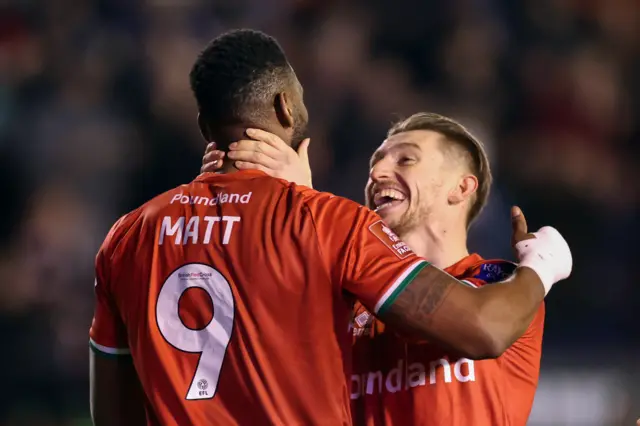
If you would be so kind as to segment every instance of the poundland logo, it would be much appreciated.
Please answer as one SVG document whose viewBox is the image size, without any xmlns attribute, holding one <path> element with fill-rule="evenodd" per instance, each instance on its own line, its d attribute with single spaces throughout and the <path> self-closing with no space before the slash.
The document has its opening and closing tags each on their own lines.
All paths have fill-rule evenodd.
<svg viewBox="0 0 640 426">
<path fill-rule="evenodd" d="M 379 371 L 351 375 L 351 399 L 357 399 L 366 394 L 380 393 L 384 391 L 394 393 L 416 387 L 427 385 L 427 379 L 430 386 L 439 383 L 451 383 L 454 379 L 458 382 L 475 382 L 475 376 L 474 360 L 462 358 L 452 364 L 447 360 L 443 358 L 431 362 L 427 365 L 419 362 L 412 363 L 405 367 L 405 360 L 398 360 L 397 367 L 390 370 L 386 375 Z"/>
</svg>

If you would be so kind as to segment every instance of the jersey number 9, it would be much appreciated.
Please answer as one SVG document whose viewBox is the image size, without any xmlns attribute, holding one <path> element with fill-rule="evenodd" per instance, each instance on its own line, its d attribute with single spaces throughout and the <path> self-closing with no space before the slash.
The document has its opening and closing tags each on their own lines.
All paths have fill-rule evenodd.
<svg viewBox="0 0 640 426">
<path fill-rule="evenodd" d="M 161 334 L 167 342 L 180 351 L 201 354 L 186 395 L 187 400 L 209 399 L 215 396 L 223 362 L 233 329 L 234 315 L 234 300 L 230 284 L 218 271 L 207 265 L 194 263 L 182 266 L 172 273 L 163 284 L 157 299 L 156 310 L 156 321 Z M 201 329 L 192 329 L 187 327 L 180 318 L 178 305 L 181 297 L 185 291 L 193 287 L 198 287 L 204 290 L 210 298 L 214 307 L 212 320 Z"/>
</svg>

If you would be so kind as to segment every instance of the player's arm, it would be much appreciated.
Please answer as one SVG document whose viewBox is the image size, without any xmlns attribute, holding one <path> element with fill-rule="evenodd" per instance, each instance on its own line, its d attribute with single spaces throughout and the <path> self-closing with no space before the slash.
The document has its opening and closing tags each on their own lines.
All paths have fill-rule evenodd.
<svg viewBox="0 0 640 426">
<path fill-rule="evenodd" d="M 520 258 L 521 265 L 509 280 L 479 289 L 471 288 L 412 253 L 389 229 L 383 226 L 378 216 L 364 208 L 356 210 L 345 200 L 341 201 L 337 198 L 324 200 L 311 210 L 315 217 L 320 247 L 335 280 L 341 282 L 344 289 L 358 297 L 366 307 L 386 323 L 414 336 L 436 342 L 468 358 L 479 359 L 499 356 L 509 345 L 523 334 L 545 295 L 545 289 L 553 283 L 568 276 L 571 267 L 570 252 L 561 236 L 555 232 L 564 245 L 553 254 L 564 259 L 562 273 L 540 279 L 540 266 Z M 519 241 L 536 236 L 526 233 L 525 217 L 519 216 L 514 219 L 515 238 Z M 548 235 L 541 234 L 539 239 L 526 240 L 526 246 L 533 246 L 549 242 Z M 536 258 L 540 252 L 529 252 L 529 259 Z"/>
<path fill-rule="evenodd" d="M 474 359 L 494 358 L 499 356 L 526 331 L 545 295 L 542 283 L 534 271 L 525 267 L 518 268 L 508 281 L 477 289 L 466 286 L 439 269 L 429 265 L 422 269 L 410 283 L 397 296 L 394 301 L 385 306 L 376 313 L 383 322 L 404 332 L 439 343 L 467 357 Z"/>
<path fill-rule="evenodd" d="M 102 248 L 96 258 L 95 304 L 93 320 L 90 331 L 90 402 L 91 416 L 95 426 L 130 426 L 147 424 L 144 406 L 144 395 L 129 352 L 126 330 L 111 295 L 109 284 L 109 265 Z"/>
<path fill-rule="evenodd" d="M 90 354 L 90 405 L 92 421 L 95 426 L 138 426 L 146 424 L 146 416 L 144 408 L 144 396 L 131 357 L 122 355 L 108 356 L 97 354 L 91 349 Z"/>
<path fill-rule="evenodd" d="M 571 262 L 569 255 L 567 273 L 560 273 L 557 278 L 550 278 L 545 270 L 555 266 L 536 262 L 532 265 L 526 258 L 521 262 L 532 267 L 518 267 L 513 275 L 504 281 L 477 289 L 463 285 L 451 276 L 432 266 L 425 267 L 416 276 L 392 301 L 387 300 L 376 312 L 383 321 L 404 331 L 438 342 L 475 359 L 492 358 L 500 355 L 525 332 L 533 320 L 551 284 L 569 275 Z M 538 235 L 539 239 L 534 243 L 535 235 L 527 234 L 525 218 L 521 213 L 513 217 L 514 241 L 522 245 L 540 244 L 547 235 Z M 548 251 L 565 252 L 564 248 L 544 247 Z M 529 251 L 530 256 L 536 257 L 541 253 Z M 545 243 L 553 245 L 553 240 Z"/>
</svg>

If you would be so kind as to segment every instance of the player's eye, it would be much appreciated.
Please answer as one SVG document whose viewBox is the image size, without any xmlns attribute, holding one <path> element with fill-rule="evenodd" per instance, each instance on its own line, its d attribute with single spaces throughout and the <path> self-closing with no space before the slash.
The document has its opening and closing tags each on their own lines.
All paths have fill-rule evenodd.
<svg viewBox="0 0 640 426">
<path fill-rule="evenodd" d="M 398 158 L 398 164 L 404 166 L 412 165 L 413 164 L 417 161 L 414 157 L 405 156 Z"/>
</svg>

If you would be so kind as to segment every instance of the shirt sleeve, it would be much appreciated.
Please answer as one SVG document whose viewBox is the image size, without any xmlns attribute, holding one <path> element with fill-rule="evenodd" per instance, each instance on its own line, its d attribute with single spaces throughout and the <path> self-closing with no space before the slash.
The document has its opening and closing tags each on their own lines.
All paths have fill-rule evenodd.
<svg viewBox="0 0 640 426">
<path fill-rule="evenodd" d="M 109 270 L 110 266 L 108 258 L 104 252 L 108 250 L 109 243 L 112 239 L 114 232 L 112 228 L 96 257 L 95 268 L 95 281 L 94 286 L 95 300 L 94 315 L 89 334 L 90 340 L 90 346 L 94 352 L 105 355 L 126 355 L 130 353 L 127 342 L 127 335 L 126 330 L 111 293 L 111 284 L 109 281 Z"/>
<path fill-rule="evenodd" d="M 307 203 L 315 225 L 321 255 L 334 281 L 340 283 L 343 289 L 353 294 L 372 312 L 376 314 L 384 312 L 418 273 L 422 269 L 430 263 L 419 257 L 384 224 L 378 215 L 365 207 L 344 198 L 324 193 L 316 193 Z"/>
</svg>

